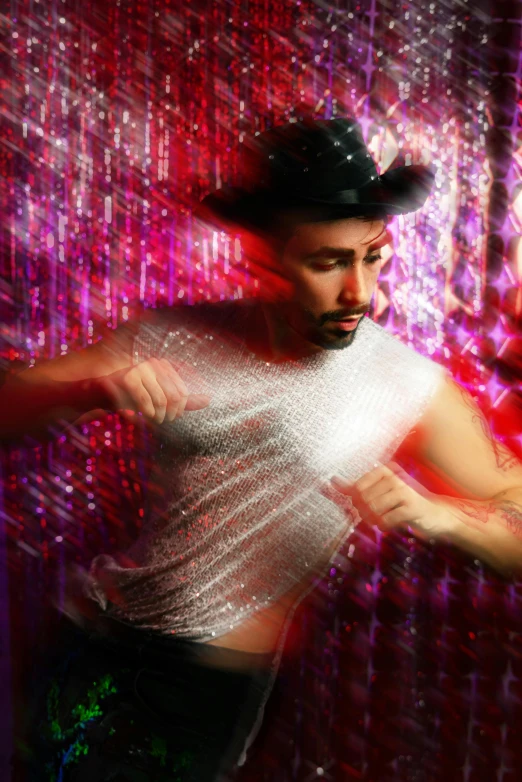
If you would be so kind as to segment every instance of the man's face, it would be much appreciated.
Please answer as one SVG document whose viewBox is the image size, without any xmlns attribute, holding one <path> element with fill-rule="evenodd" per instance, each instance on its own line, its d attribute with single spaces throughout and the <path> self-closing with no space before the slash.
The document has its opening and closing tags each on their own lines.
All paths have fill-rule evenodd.
<svg viewBox="0 0 522 782">
<path fill-rule="evenodd" d="M 390 237 L 382 220 L 362 220 L 353 218 L 332 221 L 300 224 L 285 247 L 282 256 L 283 273 L 290 285 L 290 293 L 281 304 L 284 317 L 292 328 L 311 343 L 327 349 L 341 349 L 351 344 L 361 317 L 369 310 L 371 299 L 381 267 L 381 248 L 390 242 Z"/>
</svg>

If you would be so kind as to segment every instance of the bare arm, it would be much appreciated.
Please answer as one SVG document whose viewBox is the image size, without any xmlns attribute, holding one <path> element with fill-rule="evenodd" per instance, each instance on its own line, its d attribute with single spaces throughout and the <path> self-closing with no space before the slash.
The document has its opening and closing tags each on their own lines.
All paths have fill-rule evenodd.
<svg viewBox="0 0 522 782">
<path fill-rule="evenodd" d="M 114 330 L 107 329 L 103 338 L 97 344 L 62 357 L 47 361 L 7 379 L 0 391 L 0 443 L 14 443 L 28 436 L 40 440 L 47 440 L 72 424 L 91 419 L 103 414 L 107 410 L 117 411 L 125 416 L 142 413 L 145 418 L 158 424 L 173 420 L 189 410 L 199 410 L 208 405 L 209 398 L 202 394 L 190 394 L 183 380 L 167 359 L 153 357 L 134 365 L 132 359 L 133 340 L 139 325 L 145 321 L 154 322 L 157 316 L 152 312 L 145 315 L 139 320 Z"/>
<path fill-rule="evenodd" d="M 107 330 L 100 342 L 76 352 L 40 363 L 13 376 L 9 376 L 0 388 L 0 443 L 14 443 L 28 436 L 41 441 L 49 438 L 78 420 L 88 420 L 107 409 L 107 395 L 98 380 L 116 371 L 132 366 L 132 340 L 136 325 L 126 324 L 113 332 Z"/>
<path fill-rule="evenodd" d="M 508 448 L 494 437 L 483 413 L 468 393 L 453 380 L 448 379 L 437 394 L 410 441 L 410 452 L 416 463 L 427 468 L 431 476 L 437 478 L 437 500 L 449 511 L 446 537 L 473 555 L 478 556 L 503 573 L 522 572 L 522 463 Z"/>
</svg>

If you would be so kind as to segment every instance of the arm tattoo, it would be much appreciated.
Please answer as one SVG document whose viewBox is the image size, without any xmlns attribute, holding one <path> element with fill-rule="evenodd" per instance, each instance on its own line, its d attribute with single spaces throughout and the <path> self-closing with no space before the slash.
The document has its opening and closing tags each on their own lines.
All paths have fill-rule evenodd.
<svg viewBox="0 0 522 782">
<path fill-rule="evenodd" d="M 498 504 L 503 512 L 500 514 L 507 524 L 508 529 L 516 536 L 522 536 L 522 505 L 513 501 L 504 501 Z"/>
<path fill-rule="evenodd" d="M 501 502 L 487 501 L 483 502 L 479 501 L 454 500 L 455 506 L 464 513 L 467 518 L 476 522 L 481 522 L 481 524 L 471 523 L 470 526 L 479 527 L 489 521 L 491 516 L 501 517 L 506 523 L 508 530 L 513 533 L 516 537 L 522 537 L 522 504 L 509 500 L 505 500 Z"/>
<path fill-rule="evenodd" d="M 519 460 L 511 451 L 508 447 L 496 440 L 491 430 L 485 415 L 464 388 L 459 385 L 455 380 L 453 382 L 460 394 L 463 401 L 468 409 L 472 411 L 472 422 L 478 424 L 484 436 L 490 444 L 494 454 L 497 468 L 506 473 L 520 464 Z"/>
<path fill-rule="evenodd" d="M 516 456 L 503 444 L 498 442 L 492 435 L 491 440 L 492 447 L 495 454 L 497 466 L 500 469 L 504 472 L 506 472 L 516 467 L 520 463 Z"/>
<path fill-rule="evenodd" d="M 490 515 L 498 513 L 498 505 L 492 502 L 490 502 L 486 505 L 476 501 L 454 500 L 455 506 L 469 517 L 484 524 L 488 522 Z"/>
</svg>

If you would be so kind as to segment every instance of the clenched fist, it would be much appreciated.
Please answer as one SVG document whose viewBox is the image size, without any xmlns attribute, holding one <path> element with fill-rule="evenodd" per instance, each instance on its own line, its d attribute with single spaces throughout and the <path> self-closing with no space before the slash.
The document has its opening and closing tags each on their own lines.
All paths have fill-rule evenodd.
<svg viewBox="0 0 522 782">
<path fill-rule="evenodd" d="M 173 421 L 185 412 L 203 409 L 209 404 L 210 398 L 203 394 L 189 394 L 186 385 L 167 359 L 151 358 L 132 367 L 119 370 L 98 379 L 99 388 L 104 398 L 108 400 L 107 407 L 121 414 L 130 420 L 135 412 L 140 412 L 148 419 L 159 424 Z"/>
<path fill-rule="evenodd" d="M 437 537 L 448 533 L 451 522 L 443 498 L 429 491 L 408 474 L 394 460 L 385 465 L 378 465 L 353 484 L 335 475 L 331 482 L 340 493 L 350 496 L 362 519 L 387 529 L 402 525 L 407 525 L 421 537 Z"/>
</svg>

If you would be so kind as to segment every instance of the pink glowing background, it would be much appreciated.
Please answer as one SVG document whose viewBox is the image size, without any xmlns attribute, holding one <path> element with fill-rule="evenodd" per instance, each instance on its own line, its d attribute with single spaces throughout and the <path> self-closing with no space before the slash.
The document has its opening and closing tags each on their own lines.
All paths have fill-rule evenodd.
<svg viewBox="0 0 522 782">
<path fill-rule="evenodd" d="M 247 296 L 256 291 L 236 237 L 203 227 L 190 216 L 194 203 L 233 174 L 237 149 L 245 134 L 309 113 L 319 117 L 356 115 L 381 171 L 402 163 L 430 162 L 437 171 L 434 193 L 421 211 L 392 222 L 393 246 L 386 257 L 371 316 L 401 339 L 446 366 L 483 406 L 498 438 L 522 454 L 521 336 L 522 302 L 522 142 L 518 96 L 520 68 L 520 5 L 514 2 L 486 4 L 370 0 L 362 3 L 199 0 L 184 4 L 159 0 L 84 4 L 54 0 L 15 0 L 1 13 L 0 264 L 2 370 L 13 371 L 97 341 L 105 327 L 115 327 L 145 307 Z M 262 740 L 259 765 L 245 779 L 446 780 L 515 782 L 520 755 L 517 727 L 522 718 L 522 650 L 520 585 L 502 582 L 480 564 L 449 550 L 429 550 L 407 537 L 373 538 L 361 530 L 345 546 L 334 569 L 299 613 L 292 643 L 300 648 L 299 661 L 284 667 Z M 136 534 L 146 515 L 150 440 L 141 428 L 111 415 L 41 448 L 11 448 L 2 455 L 2 554 L 0 584 L 4 679 L 14 685 L 5 697 L 3 742 L 7 753 L 22 663 L 44 634 L 47 620 L 40 598 L 53 583 L 61 584 L 65 563 L 121 547 Z"/>
</svg>

